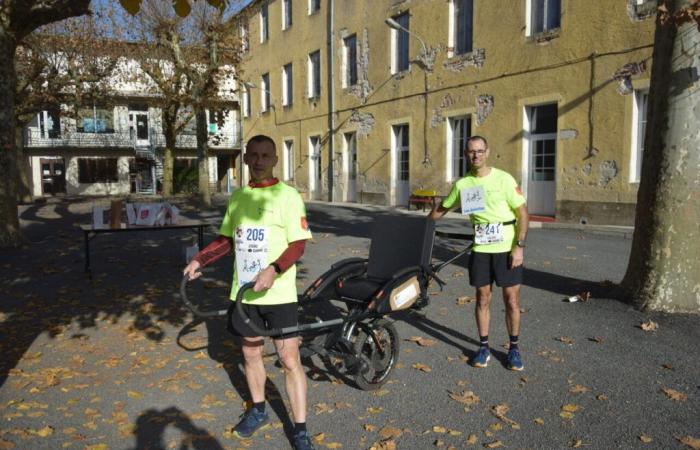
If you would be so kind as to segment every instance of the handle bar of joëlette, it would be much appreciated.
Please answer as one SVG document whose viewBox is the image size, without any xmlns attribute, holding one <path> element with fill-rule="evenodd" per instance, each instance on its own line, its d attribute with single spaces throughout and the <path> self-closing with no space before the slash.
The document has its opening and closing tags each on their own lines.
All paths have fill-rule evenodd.
<svg viewBox="0 0 700 450">
<path fill-rule="evenodd" d="M 442 269 L 470 251 L 473 246 L 473 239 L 474 235 L 470 234 L 456 233 L 438 230 L 436 230 L 435 235 L 440 237 L 472 241 L 467 247 L 449 259 L 439 264 L 430 266 L 428 273 L 428 275 L 437 281 L 441 289 L 446 283 L 437 276 L 437 275 Z"/>
</svg>

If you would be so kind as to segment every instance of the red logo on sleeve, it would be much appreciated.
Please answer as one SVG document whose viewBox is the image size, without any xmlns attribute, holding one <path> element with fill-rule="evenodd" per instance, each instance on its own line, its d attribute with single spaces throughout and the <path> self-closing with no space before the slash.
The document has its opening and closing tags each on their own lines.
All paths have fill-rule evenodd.
<svg viewBox="0 0 700 450">
<path fill-rule="evenodd" d="M 515 189 L 518 194 L 522 196 L 523 194 L 521 188 L 518 186 L 517 185 Z"/>
<path fill-rule="evenodd" d="M 301 220 L 301 225 L 302 229 L 307 230 L 308 230 L 308 223 L 306 217 L 302 217 Z"/>
</svg>

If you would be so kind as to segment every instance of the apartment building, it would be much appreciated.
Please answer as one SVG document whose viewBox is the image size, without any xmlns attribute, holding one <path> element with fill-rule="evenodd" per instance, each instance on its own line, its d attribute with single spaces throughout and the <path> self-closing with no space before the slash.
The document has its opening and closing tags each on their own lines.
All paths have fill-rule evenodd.
<svg viewBox="0 0 700 450">
<path fill-rule="evenodd" d="M 114 93 L 101 104 L 80 105 L 76 114 L 66 114 L 67 105 L 57 105 L 36 115 L 23 130 L 24 151 L 29 162 L 31 193 L 36 197 L 65 194 L 70 195 L 99 195 L 156 194 L 162 181 L 164 138 L 161 109 L 157 106 L 160 100 L 144 76 L 138 76 L 138 64 L 128 59 L 118 72 L 129 77 L 117 76 L 111 83 Z M 207 160 L 212 191 L 229 191 L 240 184 L 238 177 L 240 165 L 240 124 L 234 80 L 226 80 L 223 84 L 227 93 L 216 100 L 217 107 L 206 111 L 209 153 Z M 197 159 L 196 122 L 193 117 L 178 135 L 174 152 L 174 172 L 175 186 L 185 190 L 196 188 Z M 183 116 L 190 116 L 193 112 L 185 110 Z"/>
<path fill-rule="evenodd" d="M 531 213 L 569 222 L 632 224 L 642 153 L 653 41 L 655 1 L 637 0 L 594 2 L 582 0 L 255 0 L 239 13 L 237 28 L 246 41 L 242 72 L 242 115 L 244 138 L 261 133 L 274 137 L 281 157 L 277 175 L 313 199 L 405 206 L 411 192 L 417 189 L 435 189 L 443 196 L 468 168 L 462 151 L 467 137 L 480 134 L 489 140 L 492 164 L 513 174 L 521 182 Z"/>
</svg>

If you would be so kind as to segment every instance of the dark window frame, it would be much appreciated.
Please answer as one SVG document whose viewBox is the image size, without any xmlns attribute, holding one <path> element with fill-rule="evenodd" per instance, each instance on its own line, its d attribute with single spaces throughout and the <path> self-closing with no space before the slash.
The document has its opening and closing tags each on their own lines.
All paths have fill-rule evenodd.
<svg viewBox="0 0 700 450">
<path fill-rule="evenodd" d="M 293 95 L 294 91 L 293 86 L 293 65 L 291 62 L 283 66 L 283 70 L 284 84 L 285 94 L 284 92 L 286 102 L 284 106 L 293 106 Z"/>
<path fill-rule="evenodd" d="M 403 30 L 394 30 L 396 34 L 396 44 L 395 48 L 396 56 L 396 72 L 402 72 L 408 70 L 410 66 L 410 43 L 409 39 L 410 37 L 408 32 Z M 408 11 L 407 11 L 393 17 L 396 22 L 406 30 L 410 30 L 410 16 Z"/>
<path fill-rule="evenodd" d="M 292 0 L 283 0 L 284 9 L 283 22 L 283 30 L 287 30 L 291 27 L 293 23 L 292 11 Z"/>
<path fill-rule="evenodd" d="M 119 182 L 118 171 L 118 158 L 78 158 L 78 181 L 82 184 Z"/>
<path fill-rule="evenodd" d="M 473 0 L 455 0 L 454 4 L 455 22 L 455 54 L 459 55 L 469 53 L 473 51 L 473 25 L 474 21 L 473 8 Z"/>
<path fill-rule="evenodd" d="M 561 0 L 531 0 L 531 35 L 535 35 L 552 32 L 554 30 L 561 28 Z"/>
<path fill-rule="evenodd" d="M 309 58 L 311 63 L 311 91 L 309 97 L 313 99 L 320 98 L 321 94 L 321 71 L 320 50 L 318 50 L 309 54 Z"/>
<path fill-rule="evenodd" d="M 345 74 L 347 87 L 357 85 L 358 81 L 358 75 L 357 44 L 357 38 L 356 33 L 344 38 L 344 42 L 347 54 L 346 61 L 347 65 Z"/>
</svg>

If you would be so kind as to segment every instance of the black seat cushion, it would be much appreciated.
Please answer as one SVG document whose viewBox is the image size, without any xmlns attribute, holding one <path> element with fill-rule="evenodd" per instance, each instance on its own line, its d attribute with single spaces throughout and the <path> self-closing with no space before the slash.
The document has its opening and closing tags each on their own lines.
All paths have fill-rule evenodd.
<svg viewBox="0 0 700 450">
<path fill-rule="evenodd" d="M 367 278 L 367 275 L 363 275 L 343 280 L 338 280 L 336 287 L 336 293 L 342 297 L 365 301 L 369 301 L 379 290 L 383 285 L 385 280 L 373 279 Z"/>
</svg>

